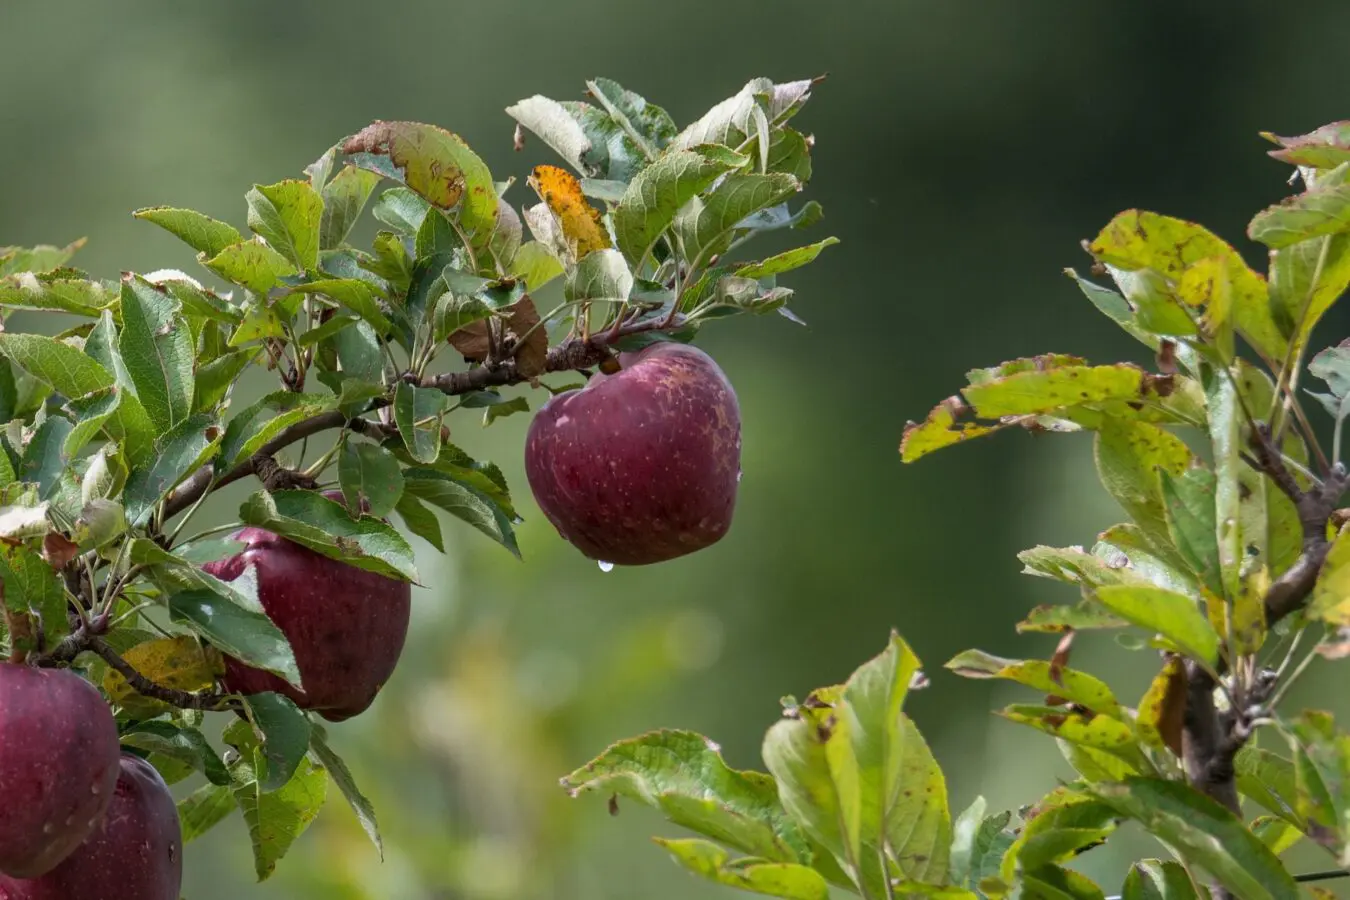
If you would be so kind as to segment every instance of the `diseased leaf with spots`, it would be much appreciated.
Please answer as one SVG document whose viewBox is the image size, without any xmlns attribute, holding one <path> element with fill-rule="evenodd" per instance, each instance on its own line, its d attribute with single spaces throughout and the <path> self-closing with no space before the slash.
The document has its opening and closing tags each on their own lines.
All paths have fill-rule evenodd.
<svg viewBox="0 0 1350 900">
<path fill-rule="evenodd" d="M 205 646 L 189 635 L 160 638 L 138 645 L 122 653 L 123 658 L 139 672 L 156 683 L 165 687 L 191 692 L 211 687 L 216 677 L 224 672 L 223 660 L 218 650 Z M 109 670 L 103 681 L 103 687 L 112 702 L 141 717 L 151 717 L 169 708 L 164 702 L 140 695 L 117 671 Z"/>
<path fill-rule="evenodd" d="M 562 234 L 574 259 L 579 261 L 595 250 L 605 249 L 611 246 L 609 236 L 601 220 L 601 212 L 589 204 L 576 177 L 556 166 L 541 165 L 535 168 L 529 179 L 529 183 L 557 219 Z"/>
<path fill-rule="evenodd" d="M 1107 716 L 1124 719 L 1124 713 L 1108 685 L 1093 675 L 1044 660 L 1013 660 L 996 657 L 978 650 L 971 650 L 960 653 L 945 664 L 946 668 L 964 677 L 977 679 L 990 678 L 1009 680 L 1058 697 Z"/>
<path fill-rule="evenodd" d="M 1154 679 L 1137 707 L 1136 727 L 1143 742 L 1156 749 L 1168 749 L 1180 759 L 1182 752 L 1182 729 L 1186 706 L 1186 694 L 1187 678 L 1184 663 L 1179 657 L 1169 657 L 1158 674 Z"/>
<path fill-rule="evenodd" d="M 226 280 L 245 287 L 257 295 L 264 296 L 273 288 L 282 277 L 296 274 L 297 270 L 293 263 L 275 249 L 255 238 L 230 245 L 202 262 L 206 267 Z"/>
</svg>

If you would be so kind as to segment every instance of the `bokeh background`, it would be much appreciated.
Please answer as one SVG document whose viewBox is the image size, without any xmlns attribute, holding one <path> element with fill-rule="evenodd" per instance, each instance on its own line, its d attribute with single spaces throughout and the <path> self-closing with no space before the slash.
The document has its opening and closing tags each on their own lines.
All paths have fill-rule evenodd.
<svg viewBox="0 0 1350 900">
<path fill-rule="evenodd" d="M 710 327 L 702 340 L 733 380 L 744 408 L 744 474 L 735 529 L 716 548 L 665 566 L 602 573 L 560 541 L 530 502 L 520 462 L 525 416 L 482 430 L 473 418 L 455 424 L 463 447 L 504 467 L 521 501 L 523 564 L 469 529 L 446 522 L 452 550 L 444 559 L 421 543 L 414 629 L 400 671 L 369 715 L 333 729 L 334 741 L 379 809 L 388 849 L 381 864 L 337 795 L 269 882 L 255 887 L 246 834 L 237 817 L 188 849 L 187 898 L 586 900 L 731 896 L 682 874 L 646 838 L 676 830 L 632 803 L 611 819 L 600 796 L 570 801 L 556 780 L 614 740 L 664 725 L 695 728 L 717 739 L 733 766 L 758 766 L 760 741 L 785 695 L 841 680 L 899 628 L 926 662 L 934 684 L 909 706 L 947 772 L 954 811 L 982 793 L 997 807 L 1035 799 L 1066 771 L 1049 742 L 988 715 L 1016 692 L 950 677 L 940 663 L 970 645 L 1013 656 L 1047 653 L 1046 641 L 1015 636 L 1011 625 L 1034 603 L 1073 600 L 1071 590 L 1019 575 L 1014 553 L 1035 543 L 1080 544 L 1122 517 L 1093 481 L 1090 439 L 1009 434 L 902 467 L 896 449 L 903 425 L 959 386 L 965 369 L 1043 351 L 1077 352 L 1097 361 L 1140 359 L 1139 348 L 1084 301 L 1060 269 L 1088 263 L 1079 245 L 1118 211 L 1135 205 L 1205 222 L 1262 262 L 1242 232 L 1251 213 L 1284 195 L 1287 168 L 1265 156 L 1259 129 L 1294 135 L 1350 113 L 1350 98 L 1332 62 L 1343 54 L 1350 4 L 1309 0 L 1295 15 L 1261 2 L 1194 3 L 959 0 L 781 0 L 386 2 L 201 3 L 1 0 L 0 18 L 0 245 L 91 239 L 76 263 L 100 275 L 195 265 L 188 250 L 129 211 L 156 203 L 193 207 L 243 226 L 247 188 L 294 176 L 334 141 L 377 118 L 431 121 L 462 134 L 501 178 L 555 159 L 538 141 L 513 154 L 506 105 L 534 93 L 578 98 L 585 79 L 603 74 L 665 106 L 684 124 L 758 74 L 782 80 L 830 73 L 797 123 L 817 136 L 812 194 L 827 212 L 813 239 L 835 233 L 844 242 L 790 280 L 806 329 L 775 317 Z M 1150 660 L 1106 639 L 1078 647 L 1127 699 L 1143 692 Z M 1158 852 L 1134 837 L 1083 859 L 1087 871 L 1115 885 L 1132 853 Z M 1341 709 L 1329 664 L 1302 699 Z M 1328 319 L 1324 344 L 1345 336 L 1347 317 Z M 530 198 L 522 182 L 507 196 L 518 204 Z"/>
</svg>

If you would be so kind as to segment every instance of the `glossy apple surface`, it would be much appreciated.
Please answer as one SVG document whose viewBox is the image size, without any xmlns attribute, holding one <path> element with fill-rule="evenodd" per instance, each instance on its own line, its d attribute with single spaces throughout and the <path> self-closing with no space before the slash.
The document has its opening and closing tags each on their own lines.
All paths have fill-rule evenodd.
<svg viewBox="0 0 1350 900">
<path fill-rule="evenodd" d="M 732 386 L 711 357 L 695 347 L 663 341 L 620 357 L 621 370 L 611 375 L 597 374 L 582 388 L 553 396 L 536 414 L 527 437 L 525 460 L 528 481 L 539 507 L 563 537 L 590 559 L 618 565 L 642 565 L 670 560 L 705 548 L 724 538 L 731 525 L 739 481 L 741 440 L 739 406 Z"/>
</svg>

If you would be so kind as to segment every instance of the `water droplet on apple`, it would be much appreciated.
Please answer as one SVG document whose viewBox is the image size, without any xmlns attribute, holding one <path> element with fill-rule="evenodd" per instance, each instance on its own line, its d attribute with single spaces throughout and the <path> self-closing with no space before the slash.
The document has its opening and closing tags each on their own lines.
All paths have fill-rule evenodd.
<svg viewBox="0 0 1350 900">
<path fill-rule="evenodd" d="M 738 483 L 742 480 L 743 475 L 743 471 L 739 470 L 737 474 L 736 479 Z"/>
<path fill-rule="evenodd" d="M 615 567 L 612 562 L 603 561 L 599 561 L 598 566 L 601 571 L 605 573 L 611 572 Z"/>
</svg>

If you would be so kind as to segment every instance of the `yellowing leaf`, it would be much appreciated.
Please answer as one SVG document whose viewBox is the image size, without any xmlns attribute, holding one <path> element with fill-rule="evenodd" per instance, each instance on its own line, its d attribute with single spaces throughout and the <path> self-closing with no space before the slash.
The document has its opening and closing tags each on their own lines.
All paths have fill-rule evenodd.
<svg viewBox="0 0 1350 900">
<path fill-rule="evenodd" d="M 906 428 L 899 448 L 903 462 L 909 463 L 937 450 L 969 439 L 986 435 L 998 430 L 1003 426 L 991 426 L 968 422 L 956 424 L 954 412 L 947 401 L 933 409 L 924 423 L 910 423 Z"/>
<path fill-rule="evenodd" d="M 1187 269 L 1205 260 L 1220 259 L 1224 261 L 1231 294 L 1231 316 L 1248 341 L 1267 359 L 1281 359 L 1287 346 L 1287 339 L 1276 323 L 1271 312 L 1266 281 L 1246 264 L 1233 247 L 1200 225 L 1160 214 L 1136 209 L 1123 212 L 1116 216 L 1090 244 L 1089 251 L 1101 261 L 1126 271 L 1151 269 L 1175 282 L 1181 280 Z M 1204 280 L 1199 276 L 1192 276 L 1193 281 Z"/>
<path fill-rule="evenodd" d="M 1350 625 L 1350 525 L 1340 532 L 1328 553 L 1316 583 L 1308 612 L 1310 616 L 1340 626 Z"/>
<path fill-rule="evenodd" d="M 1143 742 L 1158 749 L 1168 748 L 1179 757 L 1182 753 L 1181 736 L 1185 709 L 1187 680 L 1183 661 L 1177 657 L 1170 657 L 1153 681 L 1139 704 L 1136 725 Z"/>
<path fill-rule="evenodd" d="M 549 165 L 539 165 L 527 181 L 557 218 L 569 247 L 578 261 L 591 252 L 612 247 L 609 237 L 601 221 L 601 213 L 586 201 L 580 182 L 572 174 L 561 168 Z"/>
<path fill-rule="evenodd" d="M 159 685 L 185 691 L 196 691 L 210 688 L 216 676 L 224 671 L 222 658 L 217 650 L 203 646 L 191 636 L 181 635 L 171 638 L 163 638 L 146 642 L 130 649 L 123 654 L 126 661 L 142 674 Z M 105 676 L 103 685 L 111 700 L 125 709 L 138 713 L 152 713 L 165 707 L 162 703 L 143 697 L 117 672 L 111 671 Z"/>
</svg>

